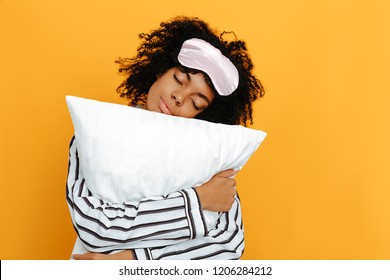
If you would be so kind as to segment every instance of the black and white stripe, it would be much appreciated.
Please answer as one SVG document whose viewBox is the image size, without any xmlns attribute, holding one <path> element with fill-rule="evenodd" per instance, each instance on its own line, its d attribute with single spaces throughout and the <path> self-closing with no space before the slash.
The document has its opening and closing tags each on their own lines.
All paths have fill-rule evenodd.
<svg viewBox="0 0 390 280">
<path fill-rule="evenodd" d="M 231 210 L 220 217 L 217 227 L 209 232 L 205 237 L 191 240 L 162 248 L 150 248 L 150 256 L 154 259 L 174 260 L 181 259 L 239 259 L 244 249 L 244 240 L 239 199 L 237 197 Z M 135 250 L 137 255 L 139 250 Z"/>
<path fill-rule="evenodd" d="M 68 174 L 66 189 L 66 197 L 74 227 L 80 239 L 88 250 L 95 252 L 101 252 L 108 253 L 126 249 L 133 249 L 138 259 L 237 259 L 241 256 L 244 247 L 240 203 L 238 197 L 230 211 L 222 215 L 218 221 L 216 228 L 208 231 L 195 189 L 191 188 L 180 191 L 164 196 L 143 199 L 139 202 L 127 201 L 120 203 L 114 203 L 94 197 L 88 188 L 88 184 L 83 177 L 80 169 L 75 138 L 73 137 L 70 144 Z"/>
</svg>

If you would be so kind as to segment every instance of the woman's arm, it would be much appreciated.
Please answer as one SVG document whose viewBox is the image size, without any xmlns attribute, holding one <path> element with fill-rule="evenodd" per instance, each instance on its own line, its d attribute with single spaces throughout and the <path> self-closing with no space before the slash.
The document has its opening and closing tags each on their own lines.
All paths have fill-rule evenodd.
<svg viewBox="0 0 390 280">
<path fill-rule="evenodd" d="M 216 228 L 210 231 L 205 237 L 201 237 L 161 248 L 151 248 L 137 249 L 133 250 L 135 258 L 141 260 L 174 260 L 183 259 L 187 260 L 191 259 L 195 260 L 200 259 L 223 260 L 230 259 L 239 259 L 243 253 L 244 247 L 244 232 L 241 213 L 240 201 L 237 195 L 235 201 L 231 209 L 220 217 Z"/>
<path fill-rule="evenodd" d="M 244 247 L 244 236 L 239 199 L 236 196 L 234 205 L 229 212 L 223 214 L 218 221 L 217 228 L 209 232 L 206 236 L 172 245 L 161 248 L 147 248 L 128 250 L 123 251 L 109 255 L 97 253 L 91 253 L 79 255 L 75 255 L 73 259 L 80 260 L 142 260 L 174 260 L 183 259 L 187 260 L 191 259 L 195 260 L 200 259 L 224 260 L 229 259 L 239 259 L 243 253 Z"/>
<path fill-rule="evenodd" d="M 176 192 L 164 197 L 157 197 L 145 199 L 138 202 L 111 203 L 95 197 L 90 192 L 80 170 L 79 165 L 76 145 L 73 137 L 70 144 L 68 174 L 66 190 L 67 201 L 74 227 L 79 237 L 88 250 L 95 252 L 103 252 L 108 253 L 114 250 L 137 248 L 142 248 L 171 245 L 179 242 L 205 236 L 207 231 L 197 192 L 192 188 Z"/>
</svg>

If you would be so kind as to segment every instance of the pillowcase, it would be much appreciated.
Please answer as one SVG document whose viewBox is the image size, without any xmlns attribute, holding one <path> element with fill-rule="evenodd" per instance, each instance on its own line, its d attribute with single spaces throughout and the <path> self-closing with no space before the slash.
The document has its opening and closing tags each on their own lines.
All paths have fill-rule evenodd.
<svg viewBox="0 0 390 280">
<path fill-rule="evenodd" d="M 266 133 L 236 125 L 230 125 L 218 124 L 200 120 L 171 116 L 138 108 L 70 96 L 66 99 L 73 123 L 78 150 L 80 167 L 89 189 L 97 197 L 114 202 L 133 201 L 139 201 L 143 198 L 164 195 L 186 188 L 197 186 L 206 182 L 219 172 L 229 169 L 241 169 L 265 138 Z M 217 218 L 216 213 L 209 212 L 207 220 L 211 223 L 215 222 Z"/>
</svg>

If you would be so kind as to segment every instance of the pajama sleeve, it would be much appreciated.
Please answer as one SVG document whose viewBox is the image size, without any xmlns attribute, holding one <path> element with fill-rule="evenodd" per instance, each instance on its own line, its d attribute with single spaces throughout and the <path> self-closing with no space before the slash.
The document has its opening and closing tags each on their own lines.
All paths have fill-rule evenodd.
<svg viewBox="0 0 390 280">
<path fill-rule="evenodd" d="M 225 213 L 220 217 L 216 228 L 208 232 L 206 236 L 159 248 L 142 248 L 134 250 L 137 260 L 190 260 L 198 260 L 203 259 L 216 260 L 239 259 L 243 253 L 244 247 L 244 234 L 240 206 L 240 202 L 238 196 L 236 196 L 235 201 L 230 211 Z"/>
<path fill-rule="evenodd" d="M 208 232 L 196 191 L 192 188 L 187 189 L 164 196 L 160 196 L 144 199 L 138 202 L 128 201 L 121 203 L 114 203 L 97 198 L 88 189 L 88 184 L 85 180 L 79 167 L 79 162 L 76 145 L 73 137 L 70 143 L 68 173 L 66 188 L 66 197 L 73 225 L 85 248 L 92 252 L 110 253 L 118 250 L 138 248 L 163 247 L 184 241 L 204 237 Z"/>
</svg>

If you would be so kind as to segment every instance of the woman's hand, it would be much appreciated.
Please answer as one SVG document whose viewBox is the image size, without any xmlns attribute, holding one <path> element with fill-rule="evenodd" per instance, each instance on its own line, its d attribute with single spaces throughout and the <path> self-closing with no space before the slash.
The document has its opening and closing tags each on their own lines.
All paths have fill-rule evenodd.
<svg viewBox="0 0 390 280">
<path fill-rule="evenodd" d="M 112 254 L 95 253 L 77 254 L 73 255 L 74 260 L 133 260 L 135 259 L 132 250 L 125 250 L 120 252 Z"/>
<path fill-rule="evenodd" d="M 209 181 L 202 185 L 195 188 L 199 198 L 203 210 L 207 210 L 215 212 L 226 212 L 230 210 L 234 201 L 234 197 L 236 194 L 236 188 L 235 190 L 236 182 L 234 179 L 230 178 L 239 172 L 230 168 L 229 170 L 223 171 L 213 176 Z"/>
</svg>

